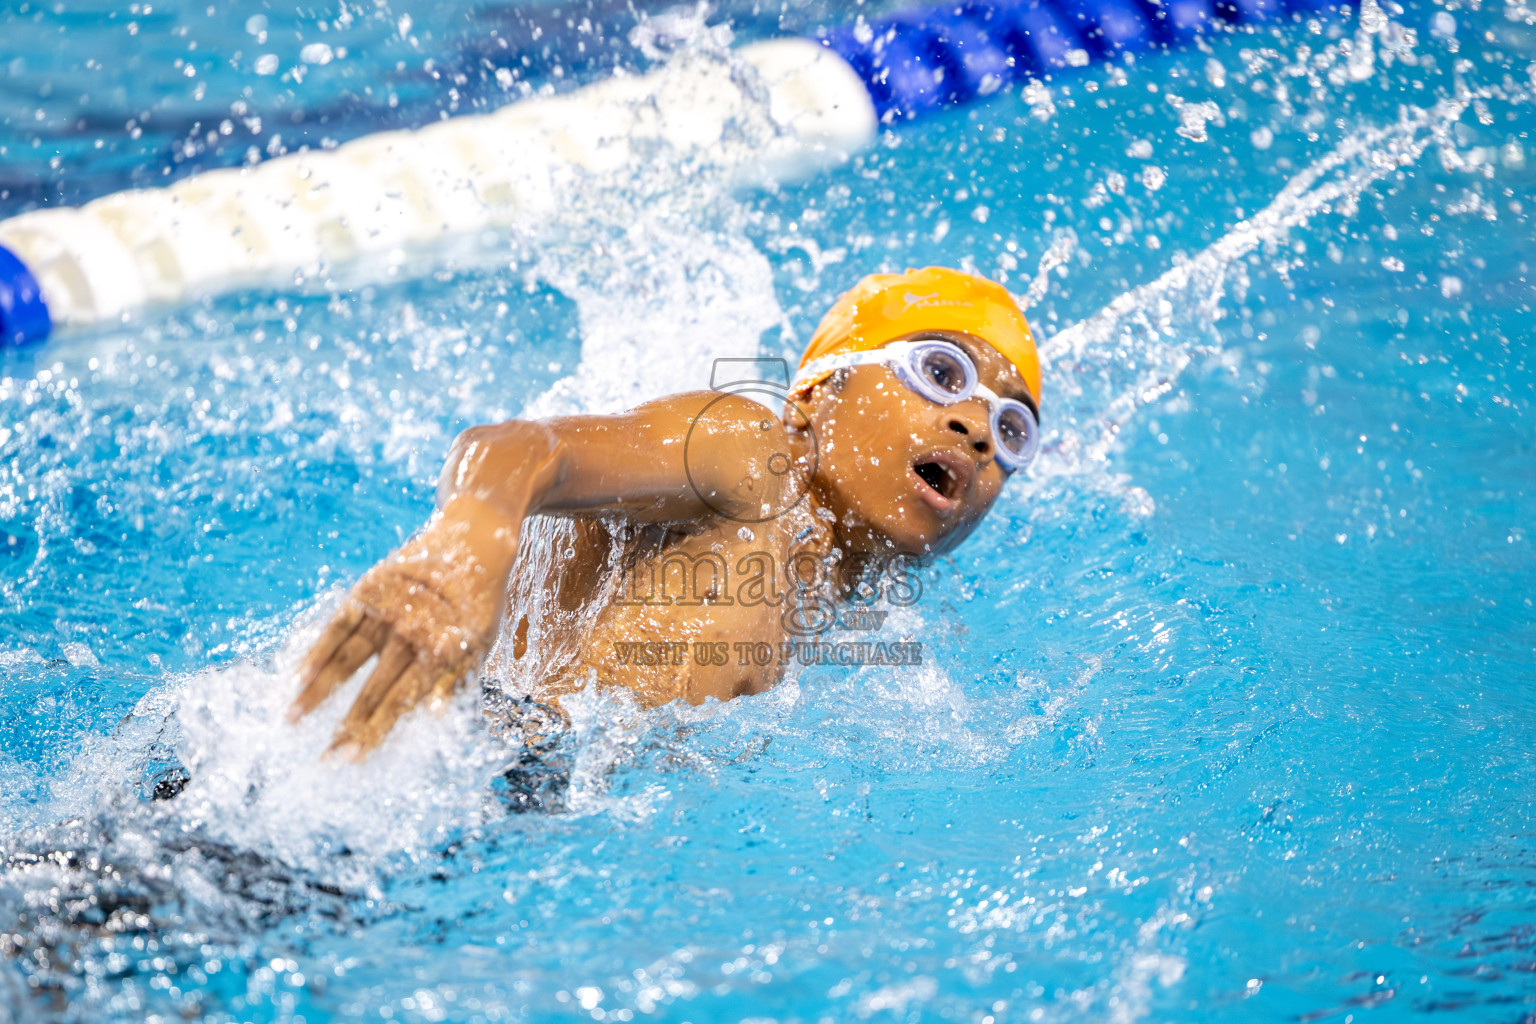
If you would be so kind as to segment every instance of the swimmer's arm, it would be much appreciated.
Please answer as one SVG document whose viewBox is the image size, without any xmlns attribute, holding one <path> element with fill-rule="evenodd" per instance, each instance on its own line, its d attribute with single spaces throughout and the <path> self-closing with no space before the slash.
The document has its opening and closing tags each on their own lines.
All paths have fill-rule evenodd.
<svg viewBox="0 0 1536 1024">
<path fill-rule="evenodd" d="M 782 425 L 760 405 L 747 399 L 707 391 L 670 396 L 619 415 L 570 417 L 469 428 L 456 440 L 439 481 L 437 503 L 443 514 L 492 515 L 509 524 L 533 514 L 618 514 L 639 522 L 674 522 L 703 518 L 721 511 L 750 517 L 764 500 L 762 489 L 778 482 L 765 469 L 774 453 L 788 451 Z"/>
<path fill-rule="evenodd" d="M 756 510 L 764 499 L 758 481 L 776 479 L 762 470 L 775 453 L 789 451 L 782 426 L 756 402 L 715 393 L 694 393 L 666 398 L 621 415 L 510 422 L 466 431 L 455 443 L 438 485 L 438 509 L 423 531 L 364 575 L 307 656 L 301 674 L 301 691 L 288 712 L 293 721 L 312 711 L 371 657 L 379 659 L 349 713 L 338 728 L 332 746 L 355 758 L 378 744 L 403 713 L 430 697 L 445 696 L 482 661 L 496 635 L 524 520 L 532 514 L 621 514 L 641 522 L 683 521 L 725 512 Z"/>
</svg>

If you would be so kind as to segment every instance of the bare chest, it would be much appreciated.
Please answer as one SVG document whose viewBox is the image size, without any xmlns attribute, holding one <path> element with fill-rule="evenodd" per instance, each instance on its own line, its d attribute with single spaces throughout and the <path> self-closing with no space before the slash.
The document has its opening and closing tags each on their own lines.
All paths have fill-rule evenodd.
<svg viewBox="0 0 1536 1024">
<path fill-rule="evenodd" d="M 679 696 L 694 704 L 712 696 L 721 700 L 768 690 L 783 676 L 775 652 L 786 634 L 783 618 L 794 608 L 794 588 L 788 574 L 789 543 L 779 530 L 746 528 L 730 523 L 698 533 L 666 536 L 660 543 L 637 545 L 621 567 L 609 602 L 600 614 L 589 642 L 583 645 L 583 661 L 614 681 L 624 680 L 648 702 L 663 703 Z"/>
</svg>

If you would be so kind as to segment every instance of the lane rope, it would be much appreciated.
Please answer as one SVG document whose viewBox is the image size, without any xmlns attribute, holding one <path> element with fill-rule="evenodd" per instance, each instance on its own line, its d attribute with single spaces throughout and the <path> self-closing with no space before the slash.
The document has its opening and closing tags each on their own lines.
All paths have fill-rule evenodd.
<svg viewBox="0 0 1536 1024">
<path fill-rule="evenodd" d="M 784 182 L 839 163 L 872 141 L 881 123 L 903 122 L 974 101 L 1014 83 L 1158 48 L 1182 46 L 1205 32 L 1347 9 L 1313 0 L 996 0 L 943 5 L 823 31 L 815 38 L 784 38 L 749 44 L 734 52 L 756 77 L 735 74 L 723 63 L 605 79 L 567 94 L 527 99 L 489 114 L 460 116 L 415 130 L 378 132 L 330 150 L 301 152 L 244 167 L 209 171 L 163 188 L 120 191 L 78 207 L 34 210 L 0 222 L 0 345 L 40 342 L 56 329 L 119 321 L 144 308 L 254 287 L 289 287 L 311 279 L 356 281 L 387 279 L 408 262 L 446 258 L 485 234 L 533 227 L 558 213 L 561 198 L 583 175 L 619 173 L 658 141 L 678 155 L 718 152 L 733 118 L 764 103 L 780 134 L 767 150 L 747 154 L 742 177 Z"/>
</svg>

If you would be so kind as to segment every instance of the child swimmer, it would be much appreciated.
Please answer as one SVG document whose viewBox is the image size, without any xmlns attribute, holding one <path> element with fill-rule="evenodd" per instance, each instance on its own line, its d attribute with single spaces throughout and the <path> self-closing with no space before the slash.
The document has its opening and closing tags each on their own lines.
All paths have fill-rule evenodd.
<svg viewBox="0 0 1536 1024">
<path fill-rule="evenodd" d="M 779 420 L 750 398 L 716 392 L 680 393 L 614 416 L 577 416 L 470 428 L 456 440 L 439 481 L 436 512 L 421 532 L 363 576 L 305 658 L 290 721 L 310 713 L 376 654 L 378 661 L 334 736 L 332 751 L 357 759 L 379 744 L 401 716 L 422 702 L 445 697 L 484 662 L 500 630 L 513 574 L 531 570 L 517 560 L 523 523 L 534 515 L 571 517 L 576 539 L 538 585 L 564 609 L 592 609 L 578 635 L 559 637 L 575 655 L 543 668 L 537 700 L 554 702 L 592 681 L 626 685 L 645 706 L 761 693 L 783 677 L 783 660 L 686 657 L 686 651 L 779 643 L 807 631 L 795 605 L 804 588 L 777 586 L 774 573 L 799 579 L 798 565 L 833 565 L 836 595 L 846 598 L 869 560 L 940 555 L 962 542 L 989 511 L 1007 477 L 1029 463 L 1037 448 L 1041 368 L 1030 327 L 1007 291 L 989 280 L 942 267 L 867 277 L 833 304 L 810 342 Z M 665 591 L 668 569 L 691 567 L 697 589 L 702 565 L 710 568 L 707 591 L 671 601 Z M 529 619 L 524 615 L 514 631 L 513 659 L 526 656 Z M 720 571 L 744 573 L 745 584 L 721 587 Z M 677 651 L 677 657 L 632 657 L 637 650 Z"/>
</svg>

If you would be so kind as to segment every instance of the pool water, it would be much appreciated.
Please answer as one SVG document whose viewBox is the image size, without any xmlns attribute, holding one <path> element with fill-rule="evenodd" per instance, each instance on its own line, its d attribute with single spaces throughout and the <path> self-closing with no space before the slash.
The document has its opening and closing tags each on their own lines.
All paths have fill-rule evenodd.
<svg viewBox="0 0 1536 1024">
<path fill-rule="evenodd" d="M 894 127 L 845 168 L 774 190 L 742 192 L 665 158 L 579 197 L 546 233 L 437 274 L 346 289 L 239 294 L 0 354 L 0 864 L 0 1017 L 21 1020 L 747 1021 L 1526 1020 L 1536 1015 L 1536 743 L 1530 243 L 1533 18 L 1523 6 L 1421 5 L 1363 31 L 1355 18 L 1214 38 L 1207 47 L 1088 71 L 915 125 Z M 577 701 L 563 802 L 515 815 L 494 784 L 509 750 L 478 723 L 474 695 L 411 720 L 361 767 L 317 761 L 344 699 L 296 729 L 281 723 L 296 655 L 347 585 L 421 524 L 451 438 L 466 425 L 521 415 L 620 408 L 650 395 L 706 386 L 711 357 L 796 355 L 826 304 L 865 272 L 931 263 L 975 266 L 1017 292 L 1046 343 L 1045 453 L 965 546 L 922 570 L 922 599 L 892 613 L 881 634 L 924 644 L 921 668 L 807 668 L 762 697 L 645 713 L 614 694 Z M 547 17 L 552 5 L 322 5 L 283 15 L 263 5 L 15 6 L 0 14 L 0 216 L 242 160 L 286 119 L 300 145 L 508 100 L 522 83 L 564 89 L 601 72 L 531 64 L 505 85 L 481 61 L 487 26 Z M 612 6 L 591 5 L 599 36 L 624 65 L 728 59 L 723 36 L 674 16 L 670 57 Z M 710 16 L 746 39 L 775 27 L 745 2 Z M 810 4 L 785 13 L 787 29 L 824 23 L 836 13 Z M 191 777 L 175 800 L 149 799 L 177 765 Z"/>
</svg>

